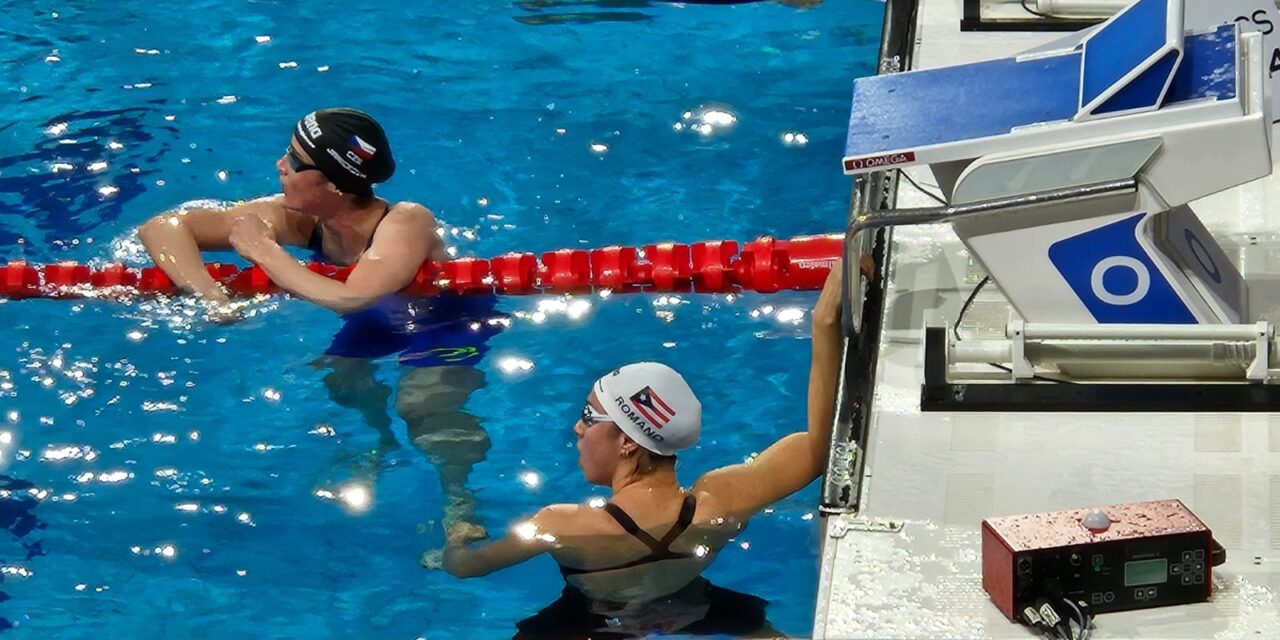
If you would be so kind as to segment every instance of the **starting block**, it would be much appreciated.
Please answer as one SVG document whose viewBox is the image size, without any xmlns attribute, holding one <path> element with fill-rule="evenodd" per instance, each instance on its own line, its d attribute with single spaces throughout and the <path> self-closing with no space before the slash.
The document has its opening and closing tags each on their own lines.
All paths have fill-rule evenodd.
<svg viewBox="0 0 1280 640">
<path fill-rule="evenodd" d="M 855 83 L 843 168 L 849 175 L 925 164 L 931 168 L 949 206 L 935 211 L 934 221 L 946 219 L 1026 322 L 1078 324 L 1238 324 L 1251 322 L 1244 279 L 1188 205 L 1195 200 L 1271 174 L 1271 98 L 1261 34 L 1242 32 L 1239 24 L 1187 24 L 1182 0 L 1139 0 L 1098 27 L 1012 58 L 857 79 Z M 1040 196 L 1126 180 L 1135 188 L 1082 200 L 1046 199 Z M 898 224 L 897 212 L 888 211 L 862 221 L 867 227 Z"/>
</svg>

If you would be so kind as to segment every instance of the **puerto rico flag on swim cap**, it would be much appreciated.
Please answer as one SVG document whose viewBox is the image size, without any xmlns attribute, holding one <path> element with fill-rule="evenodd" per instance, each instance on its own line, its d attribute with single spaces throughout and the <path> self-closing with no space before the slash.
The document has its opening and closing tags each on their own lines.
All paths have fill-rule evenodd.
<svg viewBox="0 0 1280 640">
<path fill-rule="evenodd" d="M 661 429 L 666 424 L 675 416 L 675 411 L 667 404 L 648 386 L 646 386 L 630 397 L 631 402 L 642 415 L 657 428 Z"/>
<path fill-rule="evenodd" d="M 348 146 L 351 151 L 364 160 L 369 160 L 376 153 L 377 149 L 363 140 L 357 135 L 352 135 L 348 141 Z"/>
</svg>

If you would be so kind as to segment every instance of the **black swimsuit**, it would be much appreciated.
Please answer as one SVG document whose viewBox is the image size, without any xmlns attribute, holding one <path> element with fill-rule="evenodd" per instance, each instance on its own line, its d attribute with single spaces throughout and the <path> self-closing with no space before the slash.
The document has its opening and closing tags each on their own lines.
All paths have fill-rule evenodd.
<svg viewBox="0 0 1280 640">
<path fill-rule="evenodd" d="M 643 604 L 634 615 L 659 620 L 667 618 L 668 622 L 660 622 L 648 630 L 634 623 L 632 615 L 623 614 L 621 618 L 594 612 L 594 604 L 577 588 L 567 585 L 558 599 L 535 614 L 518 622 L 516 640 L 620 640 L 636 638 L 653 638 L 655 633 L 725 637 L 777 637 L 783 635 L 774 629 L 767 619 L 768 602 L 756 596 L 719 587 L 700 577 L 677 592 Z M 690 623 L 670 622 L 678 619 L 682 621 L 692 619 Z"/>
<path fill-rule="evenodd" d="M 325 354 L 347 358 L 374 359 L 397 353 L 401 365 L 420 368 L 473 365 L 479 363 L 489 348 L 488 340 L 502 331 L 506 324 L 492 321 L 505 316 L 496 310 L 498 300 L 492 295 L 463 295 L 442 294 L 426 298 L 396 294 L 383 298 L 369 308 L 342 315 L 343 323 Z M 306 247 L 315 253 L 314 260 L 326 262 L 332 261 L 323 252 L 323 226 L 316 222 Z M 380 225 L 391 209 L 389 203 L 381 216 Z M 368 246 L 374 241 L 371 234 Z"/>
<path fill-rule="evenodd" d="M 652 632 L 679 632 L 683 634 L 740 636 L 776 632 L 766 619 L 767 600 L 716 586 L 699 576 L 677 592 L 642 603 L 610 603 L 614 606 L 624 604 L 624 611 L 607 615 L 597 612 L 597 605 L 575 586 L 567 584 L 558 599 L 534 615 L 517 623 L 516 640 L 619 640 L 651 636 Z M 687 494 L 676 522 L 661 540 L 656 540 L 637 525 L 622 509 L 609 502 L 603 507 L 628 533 L 649 547 L 650 553 L 637 560 L 610 567 L 583 569 L 559 566 L 564 577 L 625 569 L 659 561 L 697 557 L 691 554 L 674 552 L 668 546 L 692 524 L 696 503 L 695 496 Z M 638 630 L 647 626 L 642 620 L 657 624 L 652 629 Z"/>
<path fill-rule="evenodd" d="M 669 545 L 688 528 L 692 521 L 696 507 L 696 497 L 690 493 L 684 499 L 680 513 L 676 522 L 660 541 L 655 539 L 637 525 L 632 518 L 616 505 L 610 502 L 604 505 L 604 510 L 612 516 L 626 532 L 636 538 L 649 547 L 650 553 L 639 559 L 616 566 L 591 569 L 584 569 L 560 566 L 560 570 L 563 576 L 579 575 L 624 569 L 664 560 L 694 558 L 693 554 L 670 551 Z"/>
<path fill-rule="evenodd" d="M 315 253 L 317 258 L 322 261 L 331 260 L 324 254 L 323 243 L 323 225 L 317 221 L 313 228 L 307 243 L 307 249 Z M 391 205 L 388 203 L 381 216 L 378 225 L 383 221 L 390 211 Z M 377 226 L 375 226 L 374 233 L 370 235 L 366 248 L 367 251 L 372 245 L 373 238 L 376 233 Z"/>
</svg>

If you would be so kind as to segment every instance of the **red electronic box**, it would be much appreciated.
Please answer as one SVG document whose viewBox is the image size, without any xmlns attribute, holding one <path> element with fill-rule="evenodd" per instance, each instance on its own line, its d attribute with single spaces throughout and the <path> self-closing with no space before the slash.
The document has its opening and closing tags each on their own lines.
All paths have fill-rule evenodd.
<svg viewBox="0 0 1280 640">
<path fill-rule="evenodd" d="M 1018 622 L 1022 611 L 1041 597 L 1064 597 L 1090 604 L 1091 613 L 1098 613 L 1206 601 L 1211 593 L 1211 569 L 1214 545 L 1211 532 L 1179 499 L 987 519 L 982 524 L 983 587 L 1003 614 Z"/>
</svg>

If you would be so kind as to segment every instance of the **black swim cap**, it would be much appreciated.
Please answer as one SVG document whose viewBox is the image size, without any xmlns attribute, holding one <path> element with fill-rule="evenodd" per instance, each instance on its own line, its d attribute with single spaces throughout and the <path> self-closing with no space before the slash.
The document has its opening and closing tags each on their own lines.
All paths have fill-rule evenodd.
<svg viewBox="0 0 1280 640">
<path fill-rule="evenodd" d="M 381 126 L 369 115 L 355 109 L 337 108 L 320 110 L 308 114 L 298 122 L 295 135 L 314 163 L 329 180 L 343 192 L 358 195 L 372 195 L 372 184 L 384 182 L 394 174 L 395 164 L 387 138 Z"/>
</svg>

